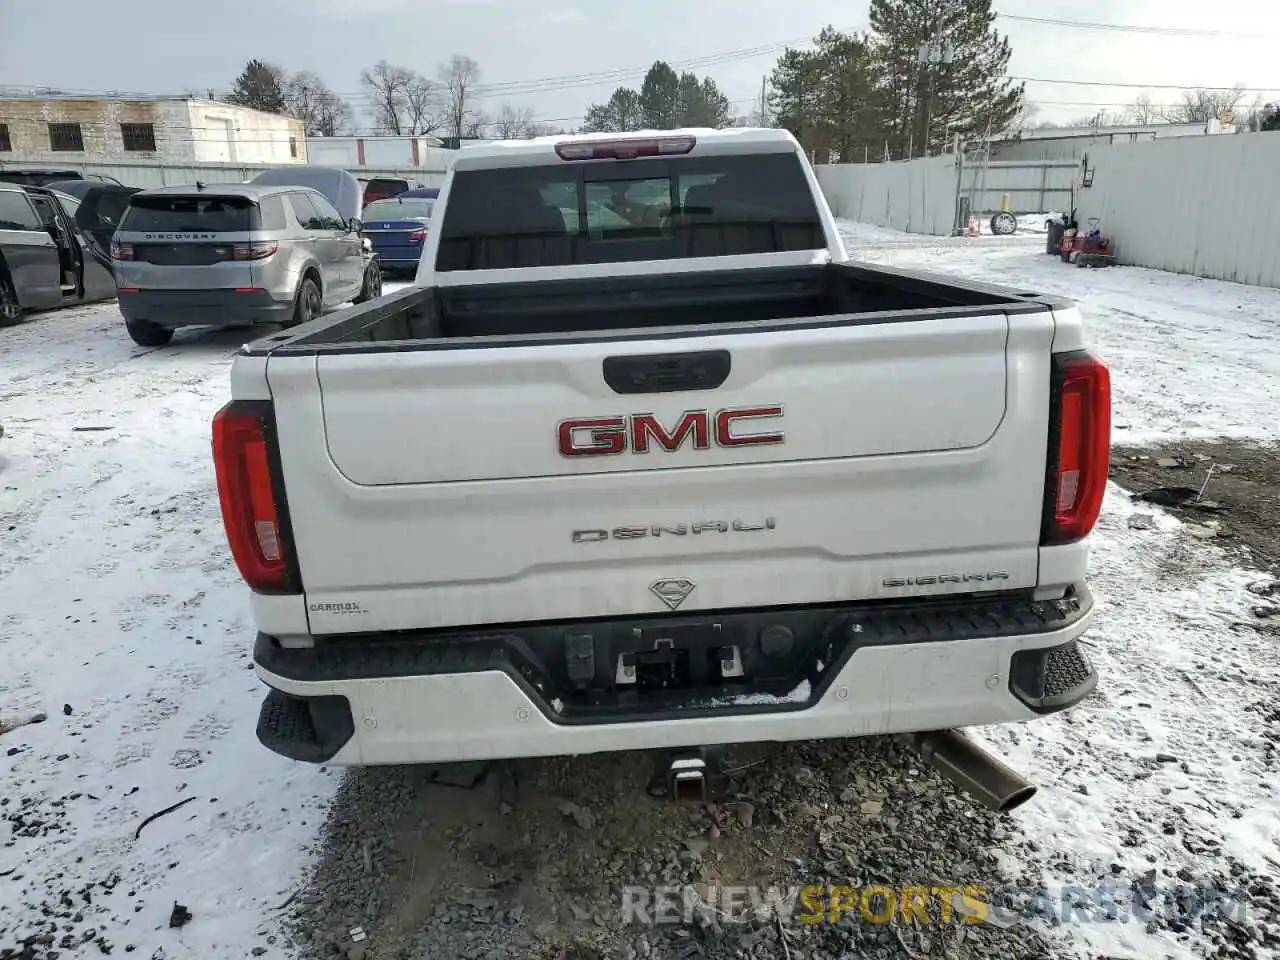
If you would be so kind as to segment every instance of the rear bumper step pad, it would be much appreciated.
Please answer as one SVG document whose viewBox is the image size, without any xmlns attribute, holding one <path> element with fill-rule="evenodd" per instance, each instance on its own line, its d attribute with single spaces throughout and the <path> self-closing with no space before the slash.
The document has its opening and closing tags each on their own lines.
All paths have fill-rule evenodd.
<svg viewBox="0 0 1280 960">
<path fill-rule="evenodd" d="M 1062 600 L 1036 601 L 1025 595 L 996 595 L 958 600 L 847 605 L 509 626 L 494 630 L 442 631 L 318 638 L 313 648 L 284 648 L 260 633 L 255 649 L 255 663 L 266 682 L 295 688 L 290 694 L 274 688 L 264 703 L 258 729 L 260 742 L 280 754 L 312 762 L 329 761 L 356 733 L 349 698 L 337 692 L 349 681 L 396 681 L 500 673 L 555 727 L 593 726 L 714 717 L 803 712 L 818 703 L 859 653 L 963 641 L 958 648 L 989 638 L 1003 650 L 1016 640 L 1001 669 L 1007 691 L 1032 716 L 1068 708 L 1092 693 L 1098 674 L 1074 638 L 1092 611 L 1093 599 L 1083 584 Z M 657 646 L 679 654 L 686 667 L 674 688 L 659 681 L 642 690 L 634 681 L 636 670 Z M 728 650 L 735 650 L 735 669 L 727 676 L 715 675 Z M 1036 636 L 1055 634 L 1070 638 L 1060 643 L 1034 647 Z M 323 696 L 307 696 L 301 686 L 327 690 Z M 626 663 L 632 663 L 631 681 L 624 676 Z"/>
</svg>

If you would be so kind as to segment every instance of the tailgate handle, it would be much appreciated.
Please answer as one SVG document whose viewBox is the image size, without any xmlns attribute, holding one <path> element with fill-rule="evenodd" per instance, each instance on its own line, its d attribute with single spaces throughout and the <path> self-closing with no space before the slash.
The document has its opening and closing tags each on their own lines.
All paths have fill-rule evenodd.
<svg viewBox="0 0 1280 960">
<path fill-rule="evenodd" d="M 731 369 L 731 354 L 725 350 L 680 353 L 606 357 L 603 362 L 603 376 L 609 387 L 617 394 L 660 393 L 716 389 L 726 381 Z"/>
</svg>

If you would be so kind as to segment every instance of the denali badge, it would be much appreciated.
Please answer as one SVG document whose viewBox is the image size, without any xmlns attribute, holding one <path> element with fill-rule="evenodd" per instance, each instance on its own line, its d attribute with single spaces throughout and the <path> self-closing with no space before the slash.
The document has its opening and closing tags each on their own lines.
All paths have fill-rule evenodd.
<svg viewBox="0 0 1280 960">
<path fill-rule="evenodd" d="M 683 578 L 660 579 L 651 584 L 649 589 L 673 611 L 692 593 L 696 585 L 690 580 Z"/>
<path fill-rule="evenodd" d="M 713 414 L 707 410 L 686 411 L 669 432 L 653 414 L 567 419 L 557 425 L 558 449 L 563 457 L 615 455 L 625 453 L 629 447 L 635 453 L 649 453 L 654 445 L 666 452 L 675 452 L 690 442 L 693 450 L 707 450 L 714 446 L 725 448 L 782 444 L 785 437 L 782 432 L 742 432 L 743 421 L 782 417 L 783 407 L 776 405 L 723 409 Z"/>
<path fill-rule="evenodd" d="M 915 577 L 889 578 L 882 580 L 882 586 L 888 588 L 935 585 L 953 583 L 966 583 L 999 581 L 1009 579 L 1009 573 L 1002 571 L 993 571 L 984 573 L 942 574 L 930 575 Z"/>
<path fill-rule="evenodd" d="M 651 537 L 700 535 L 710 533 L 769 531 L 776 529 L 776 520 L 770 516 L 761 520 L 748 522 L 740 519 L 729 521 L 710 521 L 687 524 L 683 523 L 671 525 L 656 524 L 650 525 L 630 525 L 618 526 L 611 529 L 580 529 L 572 531 L 572 543 L 600 542 L 612 539 L 627 540 Z"/>
</svg>

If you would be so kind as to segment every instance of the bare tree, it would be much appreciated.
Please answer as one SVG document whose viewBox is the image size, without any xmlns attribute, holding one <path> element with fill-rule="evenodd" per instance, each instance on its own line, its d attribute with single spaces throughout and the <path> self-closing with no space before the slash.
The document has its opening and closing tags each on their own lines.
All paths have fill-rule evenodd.
<svg viewBox="0 0 1280 960">
<path fill-rule="evenodd" d="M 443 89 L 443 95 L 445 115 L 443 124 L 446 135 L 458 138 L 468 135 L 468 131 L 476 126 L 477 116 L 473 106 L 480 77 L 479 65 L 469 57 L 454 54 L 449 63 L 440 67 L 438 73 L 439 81 Z"/>
<path fill-rule="evenodd" d="M 436 85 L 420 74 L 413 73 L 406 87 L 404 96 L 406 132 L 413 135 L 431 134 L 442 125 L 443 119 L 441 115 L 439 90 Z"/>
<path fill-rule="evenodd" d="M 348 103 L 329 89 L 319 76 L 309 71 L 302 71 L 289 78 L 285 85 L 285 101 L 289 114 L 303 122 L 306 136 L 335 136 L 351 128 L 354 117 L 353 111 Z"/>
<path fill-rule="evenodd" d="M 1039 107 L 1031 101 L 1023 100 L 1019 105 L 1018 109 L 1010 123 L 1009 129 L 1003 132 L 1007 135 L 1017 136 L 1021 131 L 1034 128 L 1036 118 L 1040 112 Z"/>
<path fill-rule="evenodd" d="M 1160 117 L 1159 111 L 1153 103 L 1147 94 L 1141 94 L 1127 107 L 1124 115 L 1126 120 L 1136 125 L 1146 126 L 1158 121 Z"/>
<path fill-rule="evenodd" d="M 494 123 L 482 111 L 474 110 L 468 112 L 467 116 L 462 129 L 461 137 L 468 139 L 483 139 L 485 129 Z"/>
<path fill-rule="evenodd" d="M 1090 128 L 1099 129 L 1105 127 L 1117 126 L 1125 123 L 1125 114 L 1121 113 L 1111 114 L 1104 108 L 1093 114 L 1079 117 L 1072 120 L 1067 126 L 1073 128 Z"/>
<path fill-rule="evenodd" d="M 1213 119 L 1221 119 L 1225 123 L 1233 123 L 1235 113 L 1244 97 L 1244 89 L 1239 85 L 1231 89 L 1212 89 L 1200 88 L 1184 91 L 1182 95 L 1182 102 L 1171 107 L 1163 114 L 1166 120 L 1173 123 L 1206 123 Z"/>
<path fill-rule="evenodd" d="M 318 99 L 316 106 L 316 136 L 335 136 L 349 132 L 354 126 L 354 112 L 350 104 L 335 94 Z"/>
<path fill-rule="evenodd" d="M 409 90 L 414 80 L 414 73 L 406 68 L 394 66 L 383 60 L 361 72 L 362 86 L 370 99 L 376 125 L 381 132 L 397 135 L 407 132 L 407 122 Z"/>
<path fill-rule="evenodd" d="M 1248 107 L 1240 107 L 1235 118 L 1236 132 L 1259 132 L 1262 128 L 1262 123 L 1268 112 L 1269 104 L 1265 103 L 1260 95 L 1256 95 Z"/>
<path fill-rule="evenodd" d="M 534 127 L 533 118 L 533 110 L 528 107 L 516 107 L 509 103 L 503 103 L 493 121 L 494 135 L 499 139 L 506 140 L 528 138 L 529 130 Z"/>
</svg>

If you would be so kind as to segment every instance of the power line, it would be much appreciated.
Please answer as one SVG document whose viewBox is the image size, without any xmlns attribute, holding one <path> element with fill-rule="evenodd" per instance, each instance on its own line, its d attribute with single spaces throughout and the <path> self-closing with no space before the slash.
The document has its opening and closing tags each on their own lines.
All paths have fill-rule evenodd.
<svg viewBox="0 0 1280 960">
<path fill-rule="evenodd" d="M 642 79 L 652 67 L 653 63 L 590 73 L 583 73 L 510 81 L 477 84 L 473 91 L 477 98 L 510 97 L 605 85 Z M 790 46 L 811 41 L 810 37 L 799 37 L 753 47 L 739 48 L 682 60 L 666 61 L 671 68 L 678 72 L 689 71 L 778 54 Z M 55 90 L 70 99 L 78 95 L 95 98 L 102 97 L 105 91 L 49 85 L 8 84 L 0 88 L 33 92 Z M 112 96 L 127 100 L 132 95 L 142 99 L 187 99 L 192 95 L 186 92 L 168 95 L 151 93 L 143 94 L 133 91 L 109 91 Z M 334 90 L 333 95 L 348 101 L 373 103 L 375 99 L 367 90 L 339 92 Z"/>
<path fill-rule="evenodd" d="M 643 78 L 653 64 L 646 64 L 593 72 L 477 84 L 473 92 L 478 99 L 514 97 L 623 83 Z M 1264 34 L 1146 25 L 1114 24 L 1066 19 L 1005 14 L 996 14 L 997 19 L 1046 26 L 1149 35 L 1195 37 L 1258 37 Z M 813 36 L 803 36 L 750 47 L 732 49 L 681 60 L 667 61 L 673 69 L 678 71 L 695 70 L 774 55 L 794 46 L 812 45 Z M 59 88 L 52 85 L 10 84 L 6 88 L 30 91 L 55 90 L 70 96 L 164 99 L 165 95 L 141 94 L 130 91 L 104 91 L 85 88 Z M 1162 89 L 1184 89 L 1207 86 L 1202 84 L 1179 85 L 1010 77 L 1017 81 L 1070 85 Z M 372 106 L 376 99 L 366 90 L 333 93 L 354 105 Z M 1280 88 L 1246 88 L 1246 92 L 1272 92 Z M 170 95 L 175 99 L 188 99 L 190 92 Z M 865 27 L 857 27 L 845 32 L 857 32 Z"/>
<path fill-rule="evenodd" d="M 1258 38 L 1268 36 L 1254 32 L 1245 33 L 1212 29 L 1168 27 L 1164 26 L 1103 23 L 997 13 L 996 19 L 1041 25 L 1125 33 L 1188 37 L 1209 37 Z"/>
<path fill-rule="evenodd" d="M 1231 85 L 1184 84 L 1131 83 L 1119 82 L 1039 78 L 1015 76 L 1010 75 L 1005 78 L 1014 82 L 1036 83 L 1055 85 L 1099 87 L 1108 88 L 1174 90 L 1178 91 L 1199 89 L 1212 90 L 1238 90 L 1243 93 L 1270 93 L 1280 91 L 1280 87 L 1272 88 L 1256 88 Z"/>
</svg>

